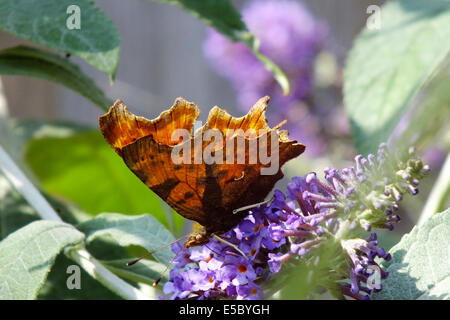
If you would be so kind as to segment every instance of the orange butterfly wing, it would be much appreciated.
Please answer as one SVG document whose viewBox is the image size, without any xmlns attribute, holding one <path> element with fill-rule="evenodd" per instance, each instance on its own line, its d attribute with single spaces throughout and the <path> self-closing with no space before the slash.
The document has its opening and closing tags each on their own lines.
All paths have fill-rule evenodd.
<svg viewBox="0 0 450 320">
<path fill-rule="evenodd" d="M 198 176 L 204 174 L 199 166 L 174 165 L 170 158 L 172 147 L 180 141 L 171 141 L 171 133 L 176 129 L 181 128 L 191 131 L 194 123 L 200 112 L 197 106 L 178 97 L 170 110 L 162 112 L 159 117 L 153 120 L 149 120 L 142 117 L 137 117 L 128 110 L 121 100 L 117 100 L 107 113 L 99 118 L 100 128 L 106 140 L 123 159 L 132 172 L 165 201 L 184 217 L 197 221 L 202 224 L 207 220 L 201 209 L 201 200 L 198 194 L 196 182 Z"/>
<path fill-rule="evenodd" d="M 191 151 L 191 164 L 175 164 L 171 157 L 173 149 L 181 141 L 171 141 L 171 136 L 175 129 L 186 129 L 191 133 L 194 121 L 199 115 L 198 106 L 179 97 L 171 109 L 162 113 L 158 118 L 151 120 L 135 116 L 127 110 L 124 104 L 118 100 L 111 108 L 108 113 L 99 118 L 100 128 L 107 141 L 123 159 L 126 164 L 139 178 L 182 216 L 195 221 L 205 227 L 207 233 L 225 232 L 242 220 L 246 213 L 232 214 L 233 210 L 244 206 L 262 201 L 282 176 L 281 167 L 284 163 L 302 153 L 305 146 L 287 138 L 287 132 L 277 132 L 278 126 L 272 129 L 266 124 L 265 111 L 269 98 L 265 96 L 255 104 L 246 116 L 236 119 L 223 110 L 215 106 L 210 112 L 206 124 L 192 135 L 184 142 Z M 238 132 L 215 146 L 214 151 L 223 153 L 223 163 L 194 163 L 195 146 L 193 141 L 209 129 L 217 130 L 226 137 L 232 130 L 266 130 L 269 137 L 267 144 L 270 150 L 270 136 L 276 135 L 279 146 L 278 152 L 279 168 L 274 175 L 261 175 L 261 170 L 265 165 L 258 163 L 250 164 L 250 145 L 255 142 L 260 143 L 267 140 L 262 136 L 244 136 Z M 234 162 L 227 165 L 225 158 L 228 144 L 233 142 Z M 211 142 L 204 140 L 200 146 L 202 153 Z M 237 163 L 238 155 L 244 155 L 245 162 L 241 164 Z"/>
</svg>

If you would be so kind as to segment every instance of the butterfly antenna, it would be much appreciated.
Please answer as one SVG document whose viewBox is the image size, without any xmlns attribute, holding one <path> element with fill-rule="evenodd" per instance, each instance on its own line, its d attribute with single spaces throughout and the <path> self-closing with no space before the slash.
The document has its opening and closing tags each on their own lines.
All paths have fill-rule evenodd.
<svg viewBox="0 0 450 320">
<path fill-rule="evenodd" d="M 253 204 L 239 208 L 233 210 L 232 213 L 235 214 L 239 212 L 243 211 L 260 206 L 268 203 L 272 201 L 274 197 L 272 196 L 271 198 L 265 201 L 254 204 Z"/>
<path fill-rule="evenodd" d="M 185 246 L 182 246 L 175 255 L 170 261 L 168 265 L 166 267 L 160 274 L 160 275 L 156 281 L 152 283 L 153 287 L 156 287 L 162 279 L 164 275 L 167 271 L 169 268 L 173 263 L 176 257 L 177 257 L 184 247 Z"/>
<path fill-rule="evenodd" d="M 185 235 L 177 239 L 172 242 L 165 245 L 155 250 L 148 252 L 144 255 L 126 264 L 127 266 L 131 266 L 135 264 L 146 257 L 155 253 L 170 246 L 179 241 L 190 235 L 188 234 L 189 235 Z"/>
</svg>

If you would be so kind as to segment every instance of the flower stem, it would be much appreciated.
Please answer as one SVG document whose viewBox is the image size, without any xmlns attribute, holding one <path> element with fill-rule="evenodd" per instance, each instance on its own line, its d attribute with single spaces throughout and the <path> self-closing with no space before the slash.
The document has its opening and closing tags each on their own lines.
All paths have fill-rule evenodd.
<svg viewBox="0 0 450 320">
<path fill-rule="evenodd" d="M 283 93 L 286 97 L 290 92 L 290 83 L 288 78 L 286 75 L 274 62 L 264 55 L 260 53 L 259 48 L 259 40 L 254 38 L 253 37 L 252 41 L 244 41 L 255 56 L 259 60 L 264 64 L 265 68 L 271 72 L 283 91 Z"/>
<path fill-rule="evenodd" d="M 450 193 L 450 153 L 449 153 L 442 168 L 436 181 L 431 191 L 427 201 L 419 219 L 418 225 L 424 224 L 423 223 L 434 214 L 443 210 L 443 207 Z"/>
<path fill-rule="evenodd" d="M 21 170 L 14 162 L 1 145 L 0 146 L 0 168 L 3 172 L 6 178 L 17 191 L 20 192 L 27 201 L 37 212 L 41 218 L 46 220 L 61 221 L 62 220 L 48 202 L 34 186 Z"/>
<path fill-rule="evenodd" d="M 62 220 L 53 208 L 10 157 L 0 144 L 0 168 L 7 179 L 15 189 L 22 194 L 22 195 L 35 210 L 42 219 L 62 222 Z M 120 296 L 126 299 L 150 299 L 146 295 L 139 290 L 124 281 L 111 272 L 92 256 L 88 251 L 83 248 L 77 248 L 73 247 L 67 251 L 67 255 L 83 267 L 87 273 Z"/>
<path fill-rule="evenodd" d="M 112 273 L 97 260 L 86 250 L 83 248 L 77 248 L 73 247 L 66 251 L 66 255 L 77 263 L 90 275 L 112 291 L 119 295 L 123 298 L 131 300 L 147 300 L 150 298 L 147 296 L 138 289 L 130 285 Z"/>
</svg>

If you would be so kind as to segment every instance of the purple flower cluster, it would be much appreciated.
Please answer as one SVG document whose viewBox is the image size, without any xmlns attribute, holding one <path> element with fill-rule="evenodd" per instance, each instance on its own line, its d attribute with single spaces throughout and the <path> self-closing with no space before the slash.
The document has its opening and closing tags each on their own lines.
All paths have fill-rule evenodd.
<svg viewBox="0 0 450 320">
<path fill-rule="evenodd" d="M 236 246 L 242 253 L 225 243 L 212 238 L 207 245 L 187 249 L 178 244 L 173 245 L 172 250 L 179 253 L 175 260 L 170 279 L 164 286 L 164 293 L 174 299 L 211 299 L 224 298 L 247 299 L 260 299 L 264 296 L 262 284 L 280 270 L 283 264 L 292 259 L 308 259 L 315 248 L 326 245 L 331 238 L 334 243 L 339 243 L 343 268 L 337 265 L 330 265 L 337 277 L 332 281 L 339 283 L 345 279 L 350 279 L 350 283 L 340 284 L 343 294 L 358 299 L 367 299 L 372 291 L 381 290 L 379 286 L 367 286 L 369 278 L 376 270 L 382 279 L 388 276 L 375 261 L 376 256 L 389 261 L 390 255 L 377 246 L 376 234 L 372 233 L 367 240 L 359 238 L 362 233 L 374 227 L 393 229 L 393 223 L 399 221 L 399 217 L 392 213 L 397 210 L 403 193 L 417 194 L 417 185 L 430 169 L 411 153 L 406 161 L 400 161 L 387 152 L 386 146 L 382 143 L 377 156 L 370 155 L 366 158 L 358 155 L 355 159 L 355 166 L 348 167 L 340 172 L 336 169 L 325 169 L 325 181 L 318 179 L 315 173 L 310 173 L 303 177 L 294 177 L 287 187 L 287 196 L 277 189 L 269 205 L 262 205 L 250 211 L 248 216 L 237 226 L 220 237 Z"/>
<path fill-rule="evenodd" d="M 177 243 L 172 246 L 173 252 L 178 254 L 174 261 L 174 267 L 171 271 L 170 280 L 164 285 L 164 294 L 171 294 L 172 299 L 194 298 L 199 299 L 232 297 L 238 299 L 261 299 L 263 295 L 260 285 L 263 281 L 269 279 L 271 274 L 279 271 L 283 262 L 294 256 L 302 256 L 321 242 L 318 237 L 324 232 L 319 224 L 332 216 L 326 213 L 320 214 L 302 215 L 293 202 L 289 201 L 281 191 L 275 190 L 274 198 L 269 206 L 265 205 L 256 208 L 237 226 L 220 237 L 234 244 L 244 253 L 245 257 L 230 246 L 215 239 L 211 239 L 209 243 L 203 246 L 188 249 Z"/>
<path fill-rule="evenodd" d="M 267 264 L 267 256 L 269 251 L 281 247 L 286 242 L 274 240 L 271 236 L 270 220 L 275 218 L 277 214 L 266 215 L 262 206 L 252 212 L 234 229 L 220 236 L 227 241 L 236 244 L 245 255 L 245 257 L 228 245 L 213 238 L 205 245 L 188 249 L 177 243 L 172 246 L 174 254 L 180 251 L 174 261 L 174 266 L 170 274 L 170 281 L 164 285 L 164 294 L 171 294 L 172 299 L 194 298 L 199 299 L 214 299 L 228 297 L 239 299 L 261 299 L 263 295 L 259 283 L 268 276 L 264 269 Z"/>
<path fill-rule="evenodd" d="M 367 284 L 372 284 L 370 281 L 370 276 L 375 276 L 375 272 L 379 274 L 379 280 L 384 279 L 389 275 L 375 262 L 375 258 L 378 257 L 388 261 L 391 259 L 391 255 L 382 248 L 377 247 L 378 243 L 376 233 L 372 233 L 367 240 L 359 239 L 342 240 L 342 247 L 348 255 L 350 261 L 351 267 L 349 275 L 350 279 L 350 284 L 341 284 L 341 289 L 344 294 L 353 298 L 363 300 L 369 299 L 369 295 L 373 292 L 371 291 L 377 292 L 381 290 L 381 284 L 376 283 L 369 288 Z M 360 293 L 362 292 L 366 293 L 367 295 Z"/>
<path fill-rule="evenodd" d="M 238 299 L 261 299 L 263 296 L 260 284 L 269 278 L 271 273 L 279 272 L 282 263 L 294 255 L 302 256 L 320 242 L 317 236 L 323 232 L 318 224 L 329 216 L 325 214 L 321 215 L 302 216 L 291 202 L 286 202 L 286 198 L 282 192 L 276 190 L 271 206 L 261 206 L 251 211 L 247 217 L 237 226 L 220 237 L 234 244 L 244 253 L 245 257 L 228 245 L 215 239 L 211 239 L 209 243 L 203 246 L 187 249 L 177 243 L 172 246 L 174 254 L 180 251 L 174 261 L 174 267 L 171 271 L 170 280 L 164 285 L 164 294 L 171 294 L 171 299 L 184 298 L 210 299 L 217 298 L 232 297 Z"/>
<path fill-rule="evenodd" d="M 299 1 L 272 0 L 270 1 L 251 1 L 242 10 L 243 19 L 251 32 L 260 40 L 260 52 L 275 62 L 286 74 L 291 81 L 291 94 L 285 96 L 273 76 L 255 56 L 245 44 L 232 41 L 221 34 L 211 29 L 208 33 L 204 45 L 205 55 L 217 72 L 230 80 L 238 95 L 238 104 L 244 111 L 261 96 L 270 95 L 275 108 L 271 118 L 274 122 L 289 119 L 287 126 L 293 137 L 302 137 L 302 141 L 310 146 L 323 145 L 323 141 L 317 141 L 320 128 L 318 120 L 301 100 L 305 98 L 310 94 L 313 81 L 314 61 L 323 44 L 326 34 L 326 28 L 323 23 L 317 21 Z"/>
<path fill-rule="evenodd" d="M 398 210 L 400 201 L 404 193 L 408 192 L 413 195 L 417 194 L 419 181 L 430 171 L 429 165 L 424 165 L 420 159 L 413 157 L 414 150 L 411 150 L 407 161 L 401 161 L 388 152 L 386 144 L 382 143 L 379 148 L 377 156 L 370 153 L 366 159 L 360 155 L 355 157 L 355 165 L 344 169 L 340 172 L 336 169 L 324 168 L 326 184 L 317 178 L 315 173 L 310 173 L 304 178 L 294 178 L 293 183 L 288 186 L 288 192 L 293 198 L 296 193 L 306 210 L 312 209 L 308 203 L 314 203 L 314 209 L 325 209 L 331 212 L 340 211 L 339 217 L 346 216 L 354 222 L 358 222 L 366 231 L 370 231 L 372 227 L 381 228 L 392 230 L 395 222 L 399 221 L 400 217 L 393 213 Z M 309 184 L 312 189 L 305 191 L 305 184 Z"/>
</svg>

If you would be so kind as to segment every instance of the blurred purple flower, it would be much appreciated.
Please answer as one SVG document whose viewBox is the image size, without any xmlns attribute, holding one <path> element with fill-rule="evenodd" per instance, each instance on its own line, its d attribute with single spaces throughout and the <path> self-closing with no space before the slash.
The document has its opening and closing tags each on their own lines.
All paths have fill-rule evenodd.
<svg viewBox="0 0 450 320">
<path fill-rule="evenodd" d="M 288 118 L 287 127 L 294 138 L 300 139 L 310 147 L 308 153 L 321 153 L 325 142 L 318 136 L 322 126 L 316 117 L 301 100 L 306 98 L 310 93 L 312 86 L 315 59 L 323 44 L 327 31 L 325 25 L 314 18 L 303 4 L 297 1 L 272 0 L 270 1 L 253 1 L 246 4 L 242 11 L 243 18 L 249 29 L 260 41 L 260 51 L 276 63 L 287 75 L 291 82 L 291 94 L 285 96 L 273 76 L 255 56 L 247 46 L 239 42 L 234 42 L 212 29 L 209 30 L 204 44 L 205 55 L 217 72 L 230 80 L 237 93 L 238 99 L 238 104 L 244 111 L 262 96 L 269 95 L 272 99 L 273 108 L 271 118 L 276 123 Z"/>
<path fill-rule="evenodd" d="M 430 165 L 433 169 L 440 168 L 443 164 L 445 160 L 447 153 L 444 148 L 441 148 L 433 146 L 425 150 L 423 157 L 424 161 Z"/>
</svg>

